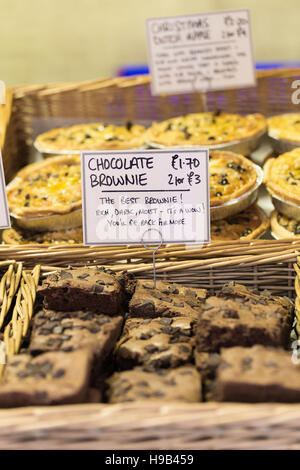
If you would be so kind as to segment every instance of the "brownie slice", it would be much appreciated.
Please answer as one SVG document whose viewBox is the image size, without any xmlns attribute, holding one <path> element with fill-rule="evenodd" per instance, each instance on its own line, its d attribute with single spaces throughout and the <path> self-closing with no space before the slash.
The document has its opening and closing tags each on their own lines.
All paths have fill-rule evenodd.
<svg viewBox="0 0 300 470">
<path fill-rule="evenodd" d="M 62 352 L 52 352 L 46 353 L 34 358 L 29 354 L 19 354 L 9 358 L 0 382 L 0 407 L 7 407 L 30 406 L 77 403 L 84 402 L 88 395 L 88 391 L 91 368 L 91 356 L 90 351 L 83 349 L 82 350 L 68 353 Z"/>
<path fill-rule="evenodd" d="M 38 292 L 44 297 L 44 306 L 49 309 L 60 311 L 76 311 L 87 308 L 92 312 L 110 315 L 120 314 L 123 302 L 123 293 L 120 282 L 115 275 L 100 268 L 75 268 L 60 271 L 50 275 L 43 281 L 42 286 L 38 288 Z"/>
<path fill-rule="evenodd" d="M 225 284 L 222 288 L 217 294 L 218 297 L 228 299 L 228 298 L 237 299 L 242 299 L 249 300 L 253 303 L 262 304 L 260 305 L 278 304 L 289 313 L 293 312 L 294 307 L 293 302 L 289 299 L 285 297 L 275 296 L 266 290 L 260 291 L 254 289 L 250 289 L 243 285 L 233 282 Z"/>
<path fill-rule="evenodd" d="M 216 401 L 218 394 L 216 379 L 216 373 L 218 366 L 220 362 L 220 353 L 200 352 L 195 349 L 194 352 L 195 364 L 197 369 L 201 376 L 202 380 L 202 390 L 204 401 Z"/>
<path fill-rule="evenodd" d="M 218 352 L 221 347 L 244 346 L 250 346 L 257 344 L 276 346 L 284 346 L 287 344 L 292 323 L 292 311 L 285 308 L 279 303 L 273 302 L 268 303 L 264 300 L 260 301 L 256 299 L 241 297 L 227 298 L 214 296 L 208 298 L 202 308 L 202 312 L 197 323 L 196 334 L 196 349 L 200 352 Z"/>
<path fill-rule="evenodd" d="M 169 370 L 163 369 L 142 368 L 138 367 L 132 370 L 114 373 L 107 382 L 108 389 L 107 394 L 108 403 L 118 403 L 135 401 L 152 400 L 163 402 L 181 401 L 184 402 L 197 402 L 201 401 L 201 379 L 195 367 L 191 366 L 183 366 L 178 368 Z"/>
<path fill-rule="evenodd" d="M 130 318 L 126 321 L 122 336 L 116 346 L 114 353 L 117 365 L 122 369 L 129 369 L 137 365 L 149 365 L 158 368 L 176 367 L 187 363 L 191 363 L 193 359 L 193 350 L 194 342 L 192 337 L 194 320 L 190 317 L 181 317 L 148 319 Z"/>
<path fill-rule="evenodd" d="M 218 369 L 217 376 L 219 399 L 223 401 L 258 402 L 300 402 L 300 364 L 295 365 L 291 359 L 291 353 L 277 348 L 265 347 L 258 345 L 249 348 L 236 347 L 221 350 L 221 362 Z"/>
<path fill-rule="evenodd" d="M 175 284 L 171 284 L 164 281 L 156 281 L 156 289 L 153 289 L 153 281 L 138 280 L 134 294 L 129 304 L 129 316 L 134 317 L 148 318 L 163 317 L 189 316 L 197 319 L 201 308 L 204 300 L 205 300 L 207 291 L 205 289 L 189 288 Z"/>
<path fill-rule="evenodd" d="M 38 354 L 45 352 L 58 350 L 67 352 L 83 348 L 89 349 L 93 354 L 92 382 L 95 386 L 99 380 L 102 381 L 102 375 L 106 373 L 107 365 L 107 361 L 120 335 L 123 321 L 123 317 L 119 316 L 113 317 L 80 311 L 76 312 L 57 312 L 49 310 L 45 310 L 36 314 L 33 318 L 33 326 L 29 344 L 29 351 L 33 354 Z"/>
<path fill-rule="evenodd" d="M 37 353 L 59 350 L 64 351 L 72 351 L 81 348 L 88 348 L 99 357 L 99 360 L 107 356 L 112 350 L 120 334 L 123 320 L 122 316 L 112 317 L 105 315 L 96 315 L 89 312 L 80 311 L 74 312 L 60 312 L 49 310 L 44 310 L 37 313 L 32 320 L 33 327 L 30 339 L 29 348 L 30 352 Z"/>
</svg>

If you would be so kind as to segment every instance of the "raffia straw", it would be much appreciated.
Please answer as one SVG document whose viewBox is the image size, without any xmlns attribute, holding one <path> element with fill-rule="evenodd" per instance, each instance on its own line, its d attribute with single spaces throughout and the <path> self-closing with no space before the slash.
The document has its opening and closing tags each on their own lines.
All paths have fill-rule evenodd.
<svg viewBox="0 0 300 470">
<path fill-rule="evenodd" d="M 3 276 L 0 283 L 0 297 L 1 301 L 0 320 L 0 330 L 4 323 L 7 314 L 11 306 L 12 300 L 19 286 L 21 276 L 22 272 L 22 263 L 17 263 L 17 269 L 15 272 L 15 265 L 10 263 L 8 270 Z"/>
<path fill-rule="evenodd" d="M 33 269 L 32 273 L 27 273 L 23 268 L 22 273 L 22 277 L 19 289 L 17 294 L 16 303 L 13 312 L 11 321 L 4 330 L 4 340 L 6 348 L 6 352 L 8 357 L 17 353 L 21 346 L 22 342 L 28 331 L 30 320 L 32 317 L 36 295 L 36 289 L 39 281 L 40 271 L 40 266 L 38 265 Z"/>
</svg>

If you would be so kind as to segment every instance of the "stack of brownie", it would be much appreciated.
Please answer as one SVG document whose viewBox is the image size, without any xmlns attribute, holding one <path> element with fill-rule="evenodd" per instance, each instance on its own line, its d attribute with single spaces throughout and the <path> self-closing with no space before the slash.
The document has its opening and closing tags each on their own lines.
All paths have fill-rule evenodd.
<svg viewBox="0 0 300 470">
<path fill-rule="evenodd" d="M 252 402 L 275 401 L 282 402 L 299 401 L 300 395 L 300 367 L 292 362 L 291 353 L 285 350 L 288 345 L 293 319 L 293 305 L 287 298 L 272 296 L 267 292 L 262 293 L 248 290 L 245 286 L 233 283 L 224 286 L 215 296 L 207 298 L 198 321 L 196 332 L 195 361 L 197 368 L 203 379 L 207 399 L 217 399 L 223 401 L 245 401 Z"/>
<path fill-rule="evenodd" d="M 107 381 L 107 397 L 109 403 L 117 403 L 130 401 L 145 400 L 196 402 L 201 400 L 201 378 L 193 362 L 194 337 L 193 330 L 201 311 L 207 292 L 203 289 L 193 289 L 161 281 L 157 281 L 155 290 L 152 281 L 137 281 L 135 292 L 129 304 L 129 313 L 125 322 L 123 333 L 115 348 L 114 354 L 116 366 L 120 371 L 113 374 Z"/>
<path fill-rule="evenodd" d="M 152 280 L 133 281 L 125 275 L 119 275 L 101 268 L 69 268 L 48 276 L 38 290 L 43 299 L 43 309 L 34 315 L 27 350 L 8 359 L 0 385 L 0 407 L 91 402 L 119 403 L 148 400 L 162 402 L 180 401 L 188 403 L 211 400 L 256 402 L 261 401 L 300 402 L 300 365 L 293 363 L 287 350 L 293 318 L 293 305 L 288 299 L 272 296 L 267 292 L 259 293 L 238 284 L 230 283 L 223 286 L 215 296 L 208 296 L 206 289 L 192 288 L 157 280 L 155 290 Z"/>
<path fill-rule="evenodd" d="M 122 313 L 123 309 L 124 291 L 122 283 L 113 273 L 100 269 L 64 269 L 48 277 L 39 289 L 39 293 L 44 297 L 44 309 L 34 316 L 28 351 L 9 358 L 0 387 L 0 407 L 50 404 L 73 403 L 92 401 L 101 401 L 101 387 L 108 369 L 110 354 L 121 333 L 123 321 Z"/>
</svg>

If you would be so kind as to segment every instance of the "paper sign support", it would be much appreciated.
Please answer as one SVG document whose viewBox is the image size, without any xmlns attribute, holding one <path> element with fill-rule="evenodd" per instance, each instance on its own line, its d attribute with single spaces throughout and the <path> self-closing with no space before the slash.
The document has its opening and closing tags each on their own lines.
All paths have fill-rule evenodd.
<svg viewBox="0 0 300 470">
<path fill-rule="evenodd" d="M 146 249 L 153 251 L 153 277 L 154 289 L 156 289 L 156 268 L 155 264 L 156 258 L 155 260 L 156 253 L 161 246 L 162 246 L 163 240 L 162 235 L 160 231 L 156 229 L 147 229 L 144 233 L 142 237 L 141 241 Z M 145 234 L 150 232 L 153 231 L 154 231 L 158 233 L 160 237 L 160 240 L 157 246 L 154 248 L 147 246 L 147 244 L 144 240 Z"/>
</svg>

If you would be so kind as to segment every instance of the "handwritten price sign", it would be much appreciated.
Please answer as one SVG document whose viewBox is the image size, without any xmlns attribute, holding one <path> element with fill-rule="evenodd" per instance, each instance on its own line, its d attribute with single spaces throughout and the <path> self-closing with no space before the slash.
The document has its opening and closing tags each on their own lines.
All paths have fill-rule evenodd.
<svg viewBox="0 0 300 470">
<path fill-rule="evenodd" d="M 194 150 L 166 151 L 162 150 L 141 152 L 137 151 L 109 152 L 82 152 L 83 224 L 85 245 L 107 244 L 138 244 L 142 240 L 148 242 L 158 241 L 155 233 L 159 232 L 164 243 L 191 243 L 209 242 L 210 236 L 209 202 L 208 150 Z M 145 231 L 150 228 L 155 230 L 149 230 L 145 238 Z"/>
<path fill-rule="evenodd" d="M 245 10 L 230 11 L 175 17 L 159 18 L 147 20 L 147 31 L 149 60 L 152 79 L 151 88 L 153 95 L 164 94 L 173 94 L 197 91 L 203 91 L 255 86 L 256 81 L 253 60 L 249 11 Z"/>
</svg>

